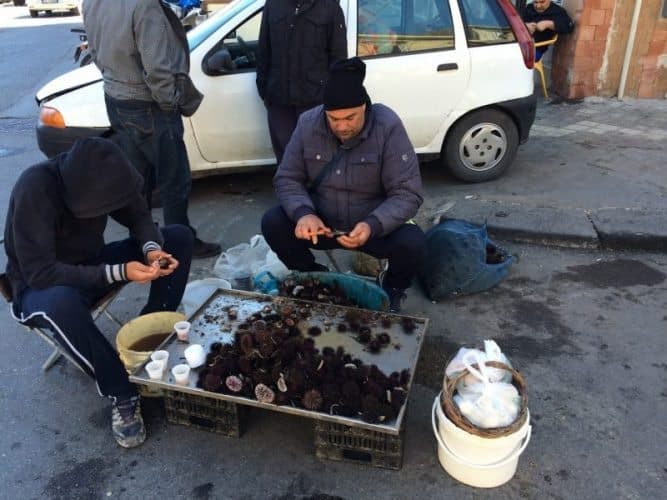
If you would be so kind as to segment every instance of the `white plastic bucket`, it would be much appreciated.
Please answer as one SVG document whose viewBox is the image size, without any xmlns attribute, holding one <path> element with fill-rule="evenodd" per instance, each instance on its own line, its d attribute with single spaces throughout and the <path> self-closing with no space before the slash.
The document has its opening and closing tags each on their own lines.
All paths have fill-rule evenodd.
<svg viewBox="0 0 667 500">
<path fill-rule="evenodd" d="M 432 410 L 432 423 L 434 434 L 438 442 L 438 457 L 443 468 L 453 477 L 463 483 L 474 487 L 489 488 L 499 486 L 510 480 L 516 472 L 519 457 L 529 443 L 532 430 L 529 412 L 525 423 L 520 429 L 510 435 L 496 438 L 485 438 L 471 434 L 459 428 L 448 419 L 442 409 L 439 395 L 435 398 Z"/>
</svg>

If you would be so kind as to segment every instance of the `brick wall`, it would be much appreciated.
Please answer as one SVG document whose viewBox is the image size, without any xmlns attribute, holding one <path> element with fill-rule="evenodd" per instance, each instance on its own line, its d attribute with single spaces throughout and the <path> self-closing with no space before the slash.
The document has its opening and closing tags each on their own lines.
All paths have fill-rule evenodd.
<svg viewBox="0 0 667 500">
<path fill-rule="evenodd" d="M 613 96 L 618 93 L 624 55 L 628 41 L 635 0 L 565 0 L 564 6 L 576 23 L 574 34 L 560 38 L 554 50 L 552 69 L 552 81 L 555 92 L 563 97 L 576 98 L 593 95 Z M 667 19 L 659 17 L 663 0 L 643 0 L 625 91 L 626 96 L 664 98 L 667 91 Z"/>
</svg>

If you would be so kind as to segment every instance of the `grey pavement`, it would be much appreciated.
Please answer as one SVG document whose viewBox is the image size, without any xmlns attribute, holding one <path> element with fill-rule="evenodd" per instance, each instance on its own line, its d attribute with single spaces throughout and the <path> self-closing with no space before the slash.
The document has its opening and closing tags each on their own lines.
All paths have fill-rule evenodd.
<svg viewBox="0 0 667 500">
<path fill-rule="evenodd" d="M 486 292 L 431 304 L 417 284 L 410 290 L 404 312 L 430 319 L 408 407 L 403 468 L 398 471 L 320 460 L 315 457 L 311 420 L 252 409 L 245 421 L 245 433 L 238 439 L 167 423 L 160 400 L 144 401 L 149 440 L 137 450 L 121 450 L 111 438 L 108 403 L 97 396 L 93 383 L 63 361 L 46 374 L 38 370 L 49 351 L 44 343 L 12 321 L 5 307 L 0 307 L 0 485 L 0 498 L 97 499 L 101 498 L 254 499 L 299 500 L 371 499 L 662 498 L 667 477 L 664 444 L 667 440 L 667 335 L 667 258 L 664 243 L 666 198 L 665 151 L 666 101 L 617 101 L 613 99 L 589 99 L 577 104 L 550 105 L 541 100 L 531 140 L 521 147 L 513 167 L 498 181 L 474 185 L 457 182 L 435 161 L 423 165 L 426 200 L 418 218 L 425 228 L 441 215 L 487 222 L 492 233 L 517 259 L 506 281 Z M 486 338 L 495 338 L 527 381 L 534 436 L 521 458 L 515 478 L 501 488 L 479 491 L 456 482 L 441 469 L 430 422 L 431 405 L 440 388 L 445 362 L 461 346 L 479 345 Z M 222 176 L 194 181 L 190 214 L 202 237 L 229 247 L 256 235 L 261 215 L 273 202 L 270 168 L 254 174 Z M 20 94 L 20 85 L 3 66 L 0 102 L 0 231 L 3 226 L 10 187 L 26 166 L 41 160 L 32 129 L 36 115 L 31 93 Z M 36 20 L 44 29 L 24 31 L 35 44 L 69 45 L 69 35 L 50 26 L 78 20 L 62 18 Z M 134 317 L 145 299 L 145 286 L 128 285 L 111 308 L 124 322 Z M 39 59 L 48 76 L 71 66 L 69 48 L 57 60 Z M 211 276 L 215 258 L 194 262 L 191 280 Z M 2 54 L 12 49 L 11 29 L 0 31 Z M 103 318 L 99 325 L 112 343 L 117 329 Z M 351 254 L 336 252 L 336 260 L 347 269 Z M 37 71 L 24 80 L 27 88 L 40 83 Z M 118 226 L 109 227 L 109 239 L 125 235 Z M 6 258 L 0 251 L 0 270 Z"/>
<path fill-rule="evenodd" d="M 425 167 L 424 175 L 428 182 L 448 184 L 447 189 L 430 191 L 421 216 L 427 218 L 442 212 L 447 217 L 462 218 L 481 223 L 486 222 L 492 235 L 515 241 L 526 241 L 556 245 L 609 248 L 640 248 L 667 252 L 667 101 L 653 101 L 588 98 L 578 103 L 551 104 L 538 97 L 537 117 L 528 142 L 520 147 L 515 163 L 503 177 L 490 183 L 472 185 L 460 183 L 447 176 L 436 162 Z"/>
</svg>

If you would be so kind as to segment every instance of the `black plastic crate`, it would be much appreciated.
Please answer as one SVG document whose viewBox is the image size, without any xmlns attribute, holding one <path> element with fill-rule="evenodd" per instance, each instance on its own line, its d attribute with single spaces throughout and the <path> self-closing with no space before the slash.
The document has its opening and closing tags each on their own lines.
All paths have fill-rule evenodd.
<svg viewBox="0 0 667 500">
<path fill-rule="evenodd" d="M 370 465 L 375 467 L 399 470 L 402 465 L 404 434 L 404 427 L 397 436 L 376 431 L 372 431 L 329 422 L 317 421 L 315 425 L 315 442 L 316 454 L 318 458 Z"/>
<path fill-rule="evenodd" d="M 184 425 L 222 434 L 231 437 L 241 437 L 241 409 L 237 404 L 218 399 L 208 398 L 185 393 L 166 390 L 164 396 L 165 410 L 167 422 Z"/>
</svg>

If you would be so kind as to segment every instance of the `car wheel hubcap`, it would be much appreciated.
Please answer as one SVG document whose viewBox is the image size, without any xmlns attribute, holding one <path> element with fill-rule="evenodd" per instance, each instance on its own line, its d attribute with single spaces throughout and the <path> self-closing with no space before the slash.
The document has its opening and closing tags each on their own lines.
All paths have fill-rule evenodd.
<svg viewBox="0 0 667 500">
<path fill-rule="evenodd" d="M 480 123 L 468 130 L 461 140 L 459 147 L 459 158 L 466 168 L 476 171 L 486 171 L 496 166 L 503 158 L 507 149 L 507 138 L 505 132 L 498 125 L 491 123 Z"/>
</svg>

